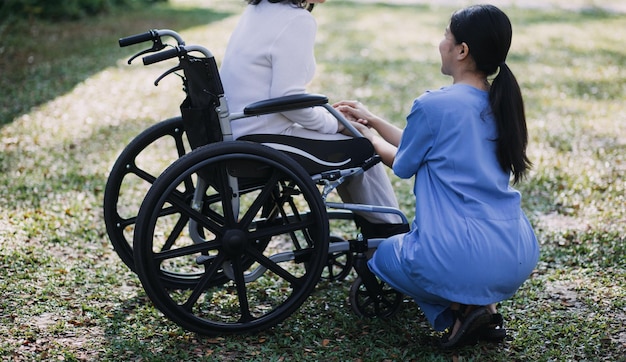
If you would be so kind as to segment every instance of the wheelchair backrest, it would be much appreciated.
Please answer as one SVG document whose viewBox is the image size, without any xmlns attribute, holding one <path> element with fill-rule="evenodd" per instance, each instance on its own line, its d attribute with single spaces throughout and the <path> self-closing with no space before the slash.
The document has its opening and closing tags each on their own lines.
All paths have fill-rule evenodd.
<svg viewBox="0 0 626 362">
<path fill-rule="evenodd" d="M 224 93 L 217 65 L 214 58 L 198 58 L 186 54 L 180 58 L 180 65 L 184 72 L 184 85 L 187 96 L 180 107 L 185 129 L 192 149 L 199 147 L 208 143 L 219 142 L 224 139 L 220 125 L 219 116 L 216 109 L 219 105 L 220 99 Z"/>
</svg>

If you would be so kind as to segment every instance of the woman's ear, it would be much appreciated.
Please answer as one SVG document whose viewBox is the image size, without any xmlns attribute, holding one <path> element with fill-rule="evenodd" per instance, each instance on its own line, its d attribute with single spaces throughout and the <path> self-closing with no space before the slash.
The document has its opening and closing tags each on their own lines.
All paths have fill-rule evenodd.
<svg viewBox="0 0 626 362">
<path fill-rule="evenodd" d="M 458 49 L 457 58 L 459 60 L 463 60 L 469 56 L 469 46 L 464 42 L 463 42 L 457 46 L 460 48 Z"/>
</svg>

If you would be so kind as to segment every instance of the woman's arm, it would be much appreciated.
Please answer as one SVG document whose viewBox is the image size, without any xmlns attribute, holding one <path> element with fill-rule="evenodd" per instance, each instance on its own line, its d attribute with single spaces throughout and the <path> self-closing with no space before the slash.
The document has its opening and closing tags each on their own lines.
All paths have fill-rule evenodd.
<svg viewBox="0 0 626 362">
<path fill-rule="evenodd" d="M 340 101 L 333 105 L 336 109 L 346 115 L 346 117 L 376 130 L 380 136 L 388 143 L 396 149 L 401 140 L 403 131 L 399 128 L 371 112 L 361 103 L 357 101 Z"/>
<path fill-rule="evenodd" d="M 391 168 L 395 159 L 395 156 L 397 152 L 397 147 L 391 144 L 384 139 L 380 136 L 374 133 L 372 130 L 362 123 L 351 121 L 352 125 L 365 137 L 371 142 L 376 152 L 381 158 L 382 162 L 387 166 Z"/>
</svg>

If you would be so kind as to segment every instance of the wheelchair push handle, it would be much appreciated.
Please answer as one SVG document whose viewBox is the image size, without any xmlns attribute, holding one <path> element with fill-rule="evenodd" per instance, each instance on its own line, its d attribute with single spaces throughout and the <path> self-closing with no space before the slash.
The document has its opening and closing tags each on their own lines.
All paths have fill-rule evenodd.
<svg viewBox="0 0 626 362">
<path fill-rule="evenodd" d="M 163 61 L 168 59 L 177 58 L 182 51 L 178 48 L 173 48 L 150 55 L 143 57 L 143 64 L 148 65 Z"/>
<path fill-rule="evenodd" d="M 118 41 L 120 47 L 124 47 L 149 41 L 153 44 L 150 48 L 140 51 L 128 59 L 128 64 L 131 64 L 134 59 L 145 54 L 159 52 L 167 46 L 163 42 L 162 38 L 166 36 L 174 38 L 179 46 L 184 46 L 185 43 L 180 35 L 174 31 L 167 29 L 157 30 L 153 29 L 144 33 L 132 35 L 127 37 L 121 38 Z"/>
<path fill-rule="evenodd" d="M 144 33 L 132 35 L 124 38 L 120 38 L 118 42 L 120 47 L 124 47 L 145 42 L 150 41 L 154 41 L 158 38 L 158 34 L 154 29 Z"/>
<path fill-rule="evenodd" d="M 171 49 L 166 50 L 153 54 L 144 57 L 143 59 L 144 65 L 148 65 L 152 64 L 169 59 L 185 56 L 187 53 L 197 52 L 201 54 L 206 58 L 213 58 L 213 54 L 206 48 L 201 46 L 195 45 L 182 46 L 176 46 Z"/>
<path fill-rule="evenodd" d="M 145 42 L 150 41 L 161 44 L 161 38 L 167 36 L 174 38 L 177 42 L 178 45 L 185 45 L 185 43 L 181 36 L 176 32 L 172 30 L 166 29 L 152 29 L 147 32 L 133 35 L 126 37 L 120 38 L 118 42 L 120 47 L 124 47 Z"/>
</svg>

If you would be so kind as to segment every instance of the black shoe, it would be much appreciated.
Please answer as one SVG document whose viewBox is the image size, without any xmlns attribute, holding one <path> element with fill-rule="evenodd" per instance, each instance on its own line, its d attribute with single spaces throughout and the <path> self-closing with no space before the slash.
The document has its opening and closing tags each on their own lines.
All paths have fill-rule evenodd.
<svg viewBox="0 0 626 362">
<path fill-rule="evenodd" d="M 453 324 L 450 328 L 448 333 L 443 336 L 440 341 L 440 346 L 445 349 L 455 348 L 475 343 L 478 341 L 478 331 L 488 326 L 492 319 L 491 314 L 485 307 L 480 307 L 470 312 L 465 314 L 459 311 L 455 311 L 455 319 Z M 461 321 L 461 326 L 451 338 L 450 334 L 457 320 Z"/>
<path fill-rule="evenodd" d="M 506 330 L 503 326 L 503 317 L 500 313 L 496 313 L 491 315 L 491 319 L 490 324 L 482 328 L 477 331 L 478 339 L 487 342 L 496 343 L 500 343 L 505 339 L 507 335 Z"/>
</svg>

